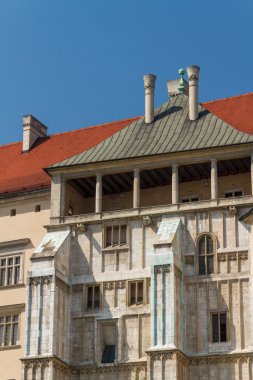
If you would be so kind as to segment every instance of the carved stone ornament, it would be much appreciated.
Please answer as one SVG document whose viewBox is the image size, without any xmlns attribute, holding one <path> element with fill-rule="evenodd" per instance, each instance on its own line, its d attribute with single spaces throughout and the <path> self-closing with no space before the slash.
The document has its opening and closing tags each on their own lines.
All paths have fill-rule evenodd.
<svg viewBox="0 0 253 380">
<path fill-rule="evenodd" d="M 31 285 L 38 286 L 40 284 L 47 284 L 47 285 L 51 283 L 52 281 L 52 276 L 44 276 L 40 277 L 31 277 L 29 281 L 30 286 Z"/>
<path fill-rule="evenodd" d="M 192 75 L 188 77 L 189 81 L 197 80 L 200 78 L 196 75 Z"/>
<path fill-rule="evenodd" d="M 119 289 L 124 289 L 126 286 L 126 281 L 116 281 L 116 288 Z"/>
<path fill-rule="evenodd" d="M 236 261 L 237 259 L 237 252 L 230 252 L 226 255 L 228 256 L 228 260 L 232 261 Z"/>
<path fill-rule="evenodd" d="M 225 253 L 218 253 L 217 255 L 217 259 L 219 262 L 223 262 L 227 261 L 227 254 Z"/>
<path fill-rule="evenodd" d="M 248 258 L 248 252 L 246 251 L 241 251 L 243 252 L 239 252 L 238 255 L 239 259 L 242 260 L 247 260 Z"/>
<path fill-rule="evenodd" d="M 103 286 L 104 288 L 104 290 L 113 290 L 115 286 L 115 283 L 113 282 L 104 282 Z"/>
<path fill-rule="evenodd" d="M 156 274 L 161 273 L 166 273 L 170 272 L 170 264 L 165 264 L 163 265 L 158 265 L 154 267 L 154 270 Z"/>
<path fill-rule="evenodd" d="M 80 373 L 83 374 L 89 375 L 96 374 L 102 374 L 122 372 L 126 373 L 127 372 L 133 372 L 135 373 L 142 370 L 145 371 L 147 370 L 147 365 L 146 360 L 145 362 L 141 362 L 125 363 L 115 364 L 108 366 L 98 366 L 100 367 L 94 366 L 85 366 L 81 368 L 80 369 Z M 72 369 L 72 374 L 74 373 L 75 369 Z"/>
</svg>

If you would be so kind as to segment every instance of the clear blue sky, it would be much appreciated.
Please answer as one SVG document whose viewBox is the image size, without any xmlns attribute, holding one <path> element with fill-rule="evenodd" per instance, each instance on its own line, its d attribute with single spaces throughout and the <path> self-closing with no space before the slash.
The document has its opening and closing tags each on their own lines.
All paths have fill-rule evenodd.
<svg viewBox="0 0 253 380">
<path fill-rule="evenodd" d="M 50 134 L 142 114 L 144 109 L 143 73 L 153 73 L 157 74 L 156 93 L 156 106 L 167 99 L 166 80 L 177 78 L 179 68 L 192 64 L 197 64 L 201 67 L 200 90 L 200 102 L 253 91 L 253 31 L 252 27 L 253 13 L 253 0 L 172 1 L 168 0 L 1 0 L 0 5 L 0 44 L 1 48 L 0 71 L 0 128 L 1 134 L 0 145 L 22 139 L 22 115 L 32 114 L 48 126 Z"/>
</svg>

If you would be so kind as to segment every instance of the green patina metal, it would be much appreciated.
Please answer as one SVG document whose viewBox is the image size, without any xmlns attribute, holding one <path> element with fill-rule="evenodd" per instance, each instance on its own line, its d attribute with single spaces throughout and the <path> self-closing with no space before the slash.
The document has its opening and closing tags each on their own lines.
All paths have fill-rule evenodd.
<svg viewBox="0 0 253 380">
<path fill-rule="evenodd" d="M 183 69 L 179 69 L 180 80 L 179 81 L 179 85 L 178 87 L 179 93 L 183 93 L 184 91 L 184 82 L 183 77 L 185 73 L 185 70 Z"/>
</svg>

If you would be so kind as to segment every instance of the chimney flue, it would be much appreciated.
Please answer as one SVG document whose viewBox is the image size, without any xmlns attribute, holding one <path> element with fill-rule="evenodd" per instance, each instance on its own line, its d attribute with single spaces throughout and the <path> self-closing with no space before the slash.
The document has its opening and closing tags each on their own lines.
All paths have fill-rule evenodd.
<svg viewBox="0 0 253 380">
<path fill-rule="evenodd" d="M 23 117 L 23 147 L 22 149 L 23 153 L 28 152 L 32 147 L 35 143 L 38 138 L 47 136 L 47 127 L 34 117 L 32 115 L 28 115 Z"/>
<path fill-rule="evenodd" d="M 156 76 L 153 74 L 148 74 L 144 76 L 143 80 L 144 78 L 145 98 L 145 121 L 148 125 L 148 123 L 152 123 L 154 120 L 154 95 Z"/>
<path fill-rule="evenodd" d="M 189 119 L 193 121 L 197 119 L 198 117 L 198 85 L 199 73 L 200 69 L 199 66 L 188 66 L 187 69 L 188 78 L 189 82 Z"/>
</svg>

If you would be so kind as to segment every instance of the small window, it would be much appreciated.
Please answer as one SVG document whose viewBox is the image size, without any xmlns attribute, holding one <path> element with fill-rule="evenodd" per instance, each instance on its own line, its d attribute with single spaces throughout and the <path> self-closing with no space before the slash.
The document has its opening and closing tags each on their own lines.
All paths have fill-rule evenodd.
<svg viewBox="0 0 253 380">
<path fill-rule="evenodd" d="M 101 362 L 104 363 L 114 363 L 116 356 L 116 344 L 117 330 L 117 326 L 115 322 L 106 322 L 101 324 Z"/>
<path fill-rule="evenodd" d="M 35 208 L 35 212 L 40 212 L 41 210 L 41 205 L 36 205 Z"/>
<path fill-rule="evenodd" d="M 100 285 L 91 285 L 87 286 L 87 309 L 93 309 L 91 310 L 99 309 L 100 307 Z"/>
<path fill-rule="evenodd" d="M 0 316 L 0 347 L 3 347 L 14 346 L 18 344 L 19 316 L 17 315 L 12 315 L 8 316 Z"/>
<path fill-rule="evenodd" d="M 226 191 L 225 194 L 225 198 L 229 198 L 243 196 L 243 191 L 241 190 L 228 190 L 230 191 Z"/>
<path fill-rule="evenodd" d="M 205 275 L 212 274 L 214 271 L 214 243 L 213 238 L 209 235 L 204 235 L 199 239 L 198 244 L 198 253 L 199 271 L 199 275 Z"/>
<path fill-rule="evenodd" d="M 10 212 L 10 216 L 16 216 L 16 209 L 11 209 Z"/>
<path fill-rule="evenodd" d="M 103 352 L 102 359 L 101 363 L 114 363 L 115 359 L 115 345 L 106 345 Z"/>
<path fill-rule="evenodd" d="M 213 313 L 211 314 L 212 324 L 212 341 L 213 343 L 222 342 L 226 342 L 227 340 L 227 313 L 225 312 L 216 312 L 218 313 Z"/>
<path fill-rule="evenodd" d="M 5 257 L 0 257 L 0 286 L 6 286 L 19 284 L 20 280 L 21 264 L 21 256 L 9 256 Z"/>
<path fill-rule="evenodd" d="M 116 247 L 126 245 L 127 241 L 127 226 L 125 225 L 112 225 L 114 226 L 109 226 L 105 228 L 105 245 L 104 243 L 105 248 L 114 247 Z"/>
<path fill-rule="evenodd" d="M 133 282 L 129 282 L 129 306 L 143 304 L 144 298 L 143 296 L 144 292 L 144 282 L 142 281 L 135 281 Z"/>
<path fill-rule="evenodd" d="M 199 197 L 195 196 L 188 196 L 190 197 L 186 197 L 182 198 L 182 203 L 186 203 L 199 201 Z"/>
</svg>

